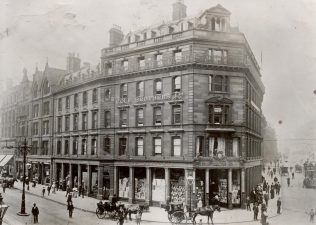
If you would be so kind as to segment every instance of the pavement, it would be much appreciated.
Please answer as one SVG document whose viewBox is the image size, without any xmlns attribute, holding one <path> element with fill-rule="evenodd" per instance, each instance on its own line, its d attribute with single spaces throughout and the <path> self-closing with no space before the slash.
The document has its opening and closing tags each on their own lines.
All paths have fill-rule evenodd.
<svg viewBox="0 0 316 225">
<path fill-rule="evenodd" d="M 230 209 L 221 208 L 221 212 L 214 212 L 214 222 L 217 224 L 238 224 L 253 223 L 253 212 L 248 211 L 240 208 L 229 210 Z M 26 190 L 26 193 L 32 195 L 41 197 L 45 199 L 65 206 L 67 205 L 65 193 L 64 191 L 57 191 L 55 194 L 51 193 L 48 197 L 47 193 L 47 189 L 44 197 L 42 197 L 42 191 L 43 185 L 37 184 L 35 188 L 30 185 L 30 190 Z M 150 209 L 148 212 L 144 212 L 142 216 L 142 221 L 157 224 L 163 224 L 167 223 L 170 224 L 167 217 L 167 213 L 164 209 L 157 207 L 150 207 Z M 94 198 L 84 196 L 84 198 L 79 197 L 77 198 L 73 198 L 73 203 L 76 209 L 95 214 L 96 207 L 99 200 Z M 276 203 L 278 195 L 275 198 L 269 201 L 268 214 L 270 219 L 278 216 L 277 211 Z M 22 182 L 15 182 L 14 188 L 22 190 Z M 203 217 L 197 216 L 196 221 L 198 222 L 201 218 L 203 223 L 207 224 L 207 217 Z M 260 222 L 260 211 L 258 218 Z M 128 204 L 127 202 L 122 203 Z M 268 177 L 268 181 L 270 182 Z"/>
</svg>

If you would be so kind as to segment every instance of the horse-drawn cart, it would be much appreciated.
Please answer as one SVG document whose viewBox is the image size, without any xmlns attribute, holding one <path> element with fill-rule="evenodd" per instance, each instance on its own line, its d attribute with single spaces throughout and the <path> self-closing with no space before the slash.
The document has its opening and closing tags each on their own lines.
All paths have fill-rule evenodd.
<svg viewBox="0 0 316 225">
<path fill-rule="evenodd" d="M 168 220 L 173 224 L 187 223 L 187 217 L 185 212 L 184 207 L 182 202 L 171 202 L 173 203 L 169 203 L 169 204 L 166 208 L 166 210 L 168 214 Z"/>
</svg>

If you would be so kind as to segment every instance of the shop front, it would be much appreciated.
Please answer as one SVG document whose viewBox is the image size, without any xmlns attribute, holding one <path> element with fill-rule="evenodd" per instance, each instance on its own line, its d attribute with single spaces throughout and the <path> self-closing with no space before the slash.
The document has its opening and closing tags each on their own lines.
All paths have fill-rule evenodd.
<svg viewBox="0 0 316 225">
<path fill-rule="evenodd" d="M 135 180 L 134 179 L 135 185 L 135 191 L 134 196 L 136 201 L 145 201 L 146 195 L 146 168 L 140 167 L 139 168 L 137 167 L 134 172 Z"/>
<path fill-rule="evenodd" d="M 120 167 L 118 168 L 119 182 L 119 189 L 118 196 L 119 198 L 128 199 L 129 197 L 129 190 L 130 186 L 129 181 L 129 167 Z"/>
<path fill-rule="evenodd" d="M 153 168 L 151 169 L 152 173 L 152 201 L 154 205 L 155 205 L 159 203 L 164 202 L 166 198 L 165 194 L 166 184 L 165 176 L 165 172 L 164 168 Z"/>
<path fill-rule="evenodd" d="M 184 169 L 170 169 L 170 198 L 171 202 L 185 202 L 186 198 L 185 177 L 185 173 Z"/>
</svg>

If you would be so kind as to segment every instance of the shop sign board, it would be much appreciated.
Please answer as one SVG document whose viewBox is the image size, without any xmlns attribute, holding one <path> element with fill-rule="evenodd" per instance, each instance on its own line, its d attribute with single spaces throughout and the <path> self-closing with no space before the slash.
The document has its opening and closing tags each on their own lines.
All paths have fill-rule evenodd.
<svg viewBox="0 0 316 225">
<path fill-rule="evenodd" d="M 131 98 L 119 98 L 111 97 L 111 101 L 115 101 L 118 104 L 125 104 L 138 103 L 142 103 L 160 101 L 170 101 L 183 100 L 184 95 L 183 92 L 177 92 L 173 93 L 168 93 L 156 95 L 140 96 L 137 97 L 133 99 Z"/>
</svg>

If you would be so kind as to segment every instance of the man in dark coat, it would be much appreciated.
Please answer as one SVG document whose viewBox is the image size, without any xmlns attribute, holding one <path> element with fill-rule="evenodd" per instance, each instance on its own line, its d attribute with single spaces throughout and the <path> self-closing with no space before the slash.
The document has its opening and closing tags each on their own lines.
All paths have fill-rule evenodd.
<svg viewBox="0 0 316 225">
<path fill-rule="evenodd" d="M 280 196 L 277 201 L 277 213 L 280 214 L 281 212 L 281 201 Z"/>
<path fill-rule="evenodd" d="M 79 198 L 82 192 L 82 185 L 79 185 L 78 192 L 79 196 Z"/>
<path fill-rule="evenodd" d="M 32 214 L 34 219 L 34 224 L 39 222 L 38 221 L 39 210 L 35 203 L 34 202 L 32 210 Z"/>
<path fill-rule="evenodd" d="M 69 213 L 69 218 L 72 218 L 72 216 L 74 208 L 72 201 L 68 202 L 68 204 L 67 209 Z"/>
<path fill-rule="evenodd" d="M 265 192 L 263 197 L 264 197 L 265 202 L 268 207 L 269 196 L 270 195 L 266 192 Z"/>
</svg>

